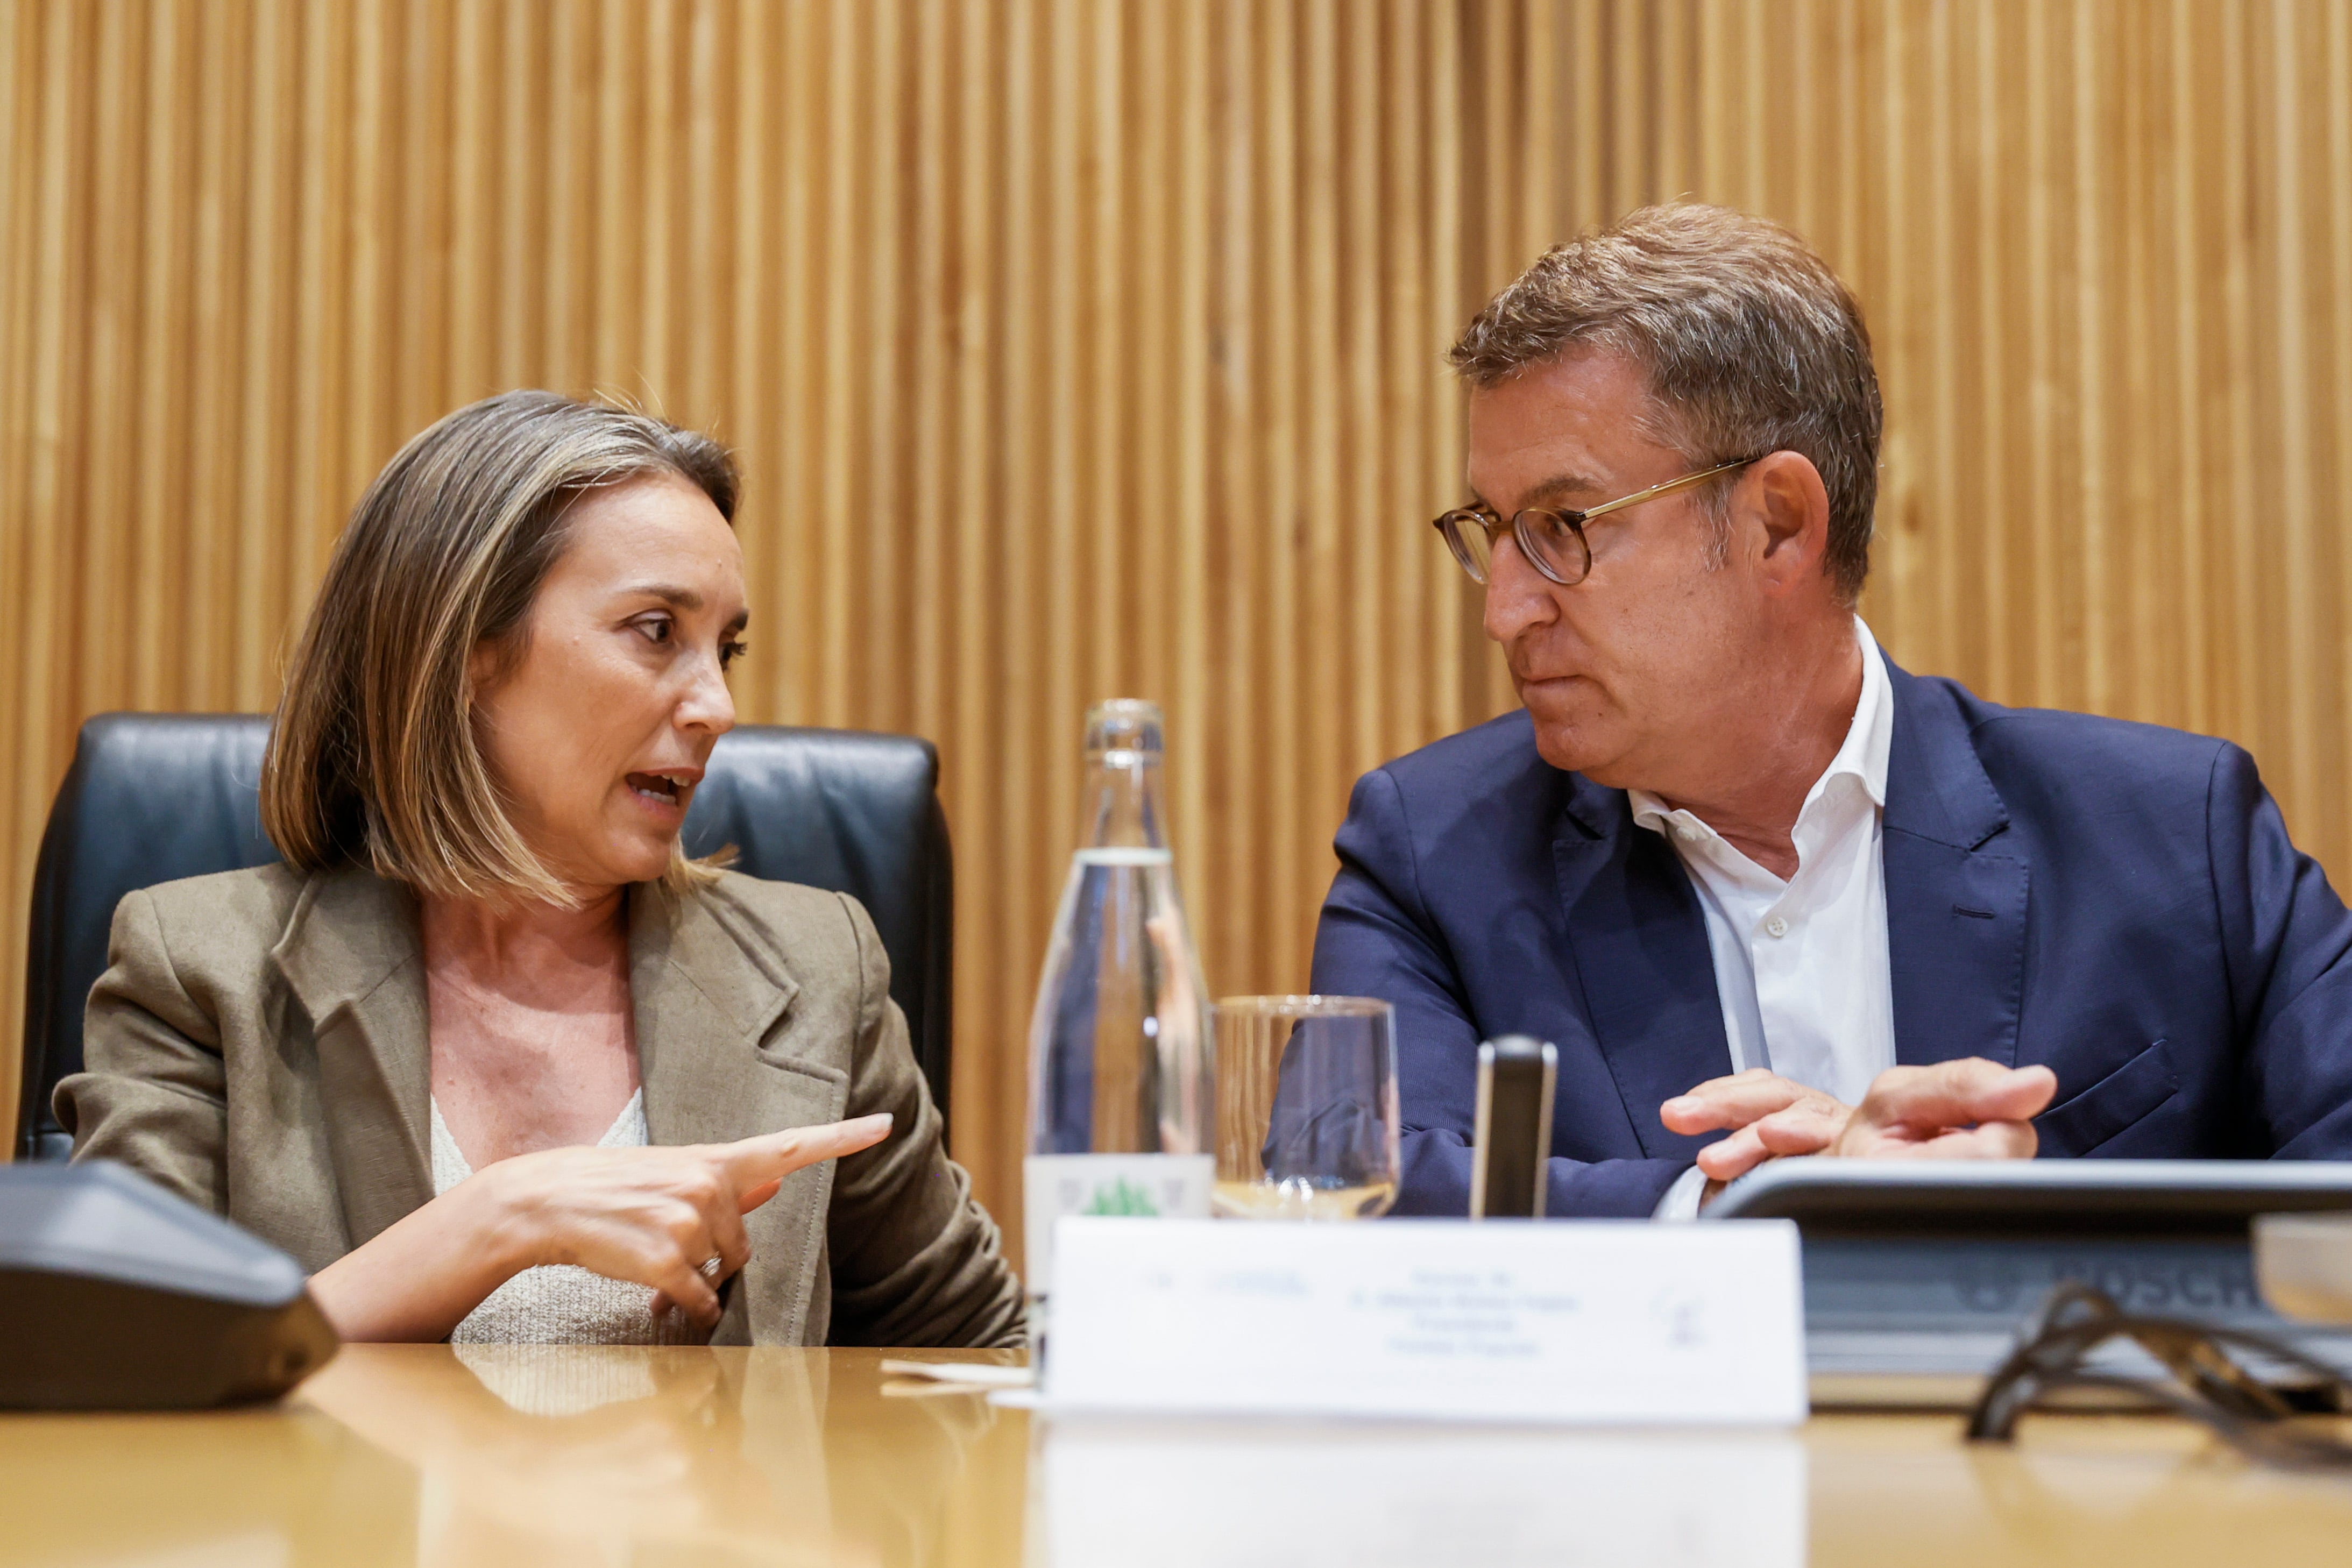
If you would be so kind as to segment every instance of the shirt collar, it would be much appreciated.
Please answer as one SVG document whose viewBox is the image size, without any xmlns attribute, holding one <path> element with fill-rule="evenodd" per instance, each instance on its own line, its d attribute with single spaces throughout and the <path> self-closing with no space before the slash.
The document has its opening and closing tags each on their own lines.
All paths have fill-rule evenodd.
<svg viewBox="0 0 2352 1568">
<path fill-rule="evenodd" d="M 1875 637 L 1857 614 L 1853 621 L 1863 658 L 1863 683 L 1856 708 L 1840 749 L 1809 791 L 1804 805 L 1809 809 L 1833 779 L 1843 776 L 1856 779 L 1877 808 L 1885 807 L 1893 725 L 1892 688 Z M 1671 819 L 1704 828 L 1707 825 L 1686 811 L 1678 810 L 1655 795 L 1637 789 L 1627 791 L 1636 825 L 1664 834 Z"/>
<path fill-rule="evenodd" d="M 1853 623 L 1863 659 L 1863 685 L 1854 715 L 1842 747 L 1808 798 L 1817 796 L 1829 779 L 1843 775 L 1858 779 L 1876 806 L 1885 807 L 1893 723 L 1891 685 L 1875 638 L 1857 614 Z"/>
</svg>

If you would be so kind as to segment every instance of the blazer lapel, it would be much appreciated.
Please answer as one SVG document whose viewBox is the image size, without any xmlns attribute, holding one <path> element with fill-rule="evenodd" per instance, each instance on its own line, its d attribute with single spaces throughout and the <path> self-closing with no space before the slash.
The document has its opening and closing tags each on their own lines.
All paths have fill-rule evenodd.
<svg viewBox="0 0 2352 1568">
<path fill-rule="evenodd" d="M 633 1008 L 649 1141 L 656 1145 L 730 1142 L 761 1134 L 839 1120 L 847 1105 L 847 1074 L 796 1049 L 793 1004 L 801 987 L 765 936 L 723 924 L 711 899 L 675 896 L 649 884 L 631 889 L 630 937 Z M 777 1196 L 745 1219 L 755 1260 L 731 1291 L 713 1343 L 802 1343 L 824 1245 L 834 1161 L 791 1175 Z"/>
<path fill-rule="evenodd" d="M 749 1092 L 764 1086 L 754 1071 L 760 1050 L 788 1012 L 799 988 L 777 955 L 748 952 L 699 899 L 675 897 L 648 883 L 630 891 L 629 930 L 633 1014 L 649 1138 L 657 1145 L 727 1142 L 776 1129 Z"/>
<path fill-rule="evenodd" d="M 2008 826 L 2006 811 L 1970 742 L 1966 722 L 1941 687 L 1906 674 L 1888 660 L 1895 709 L 1882 838 L 1894 1023 L 1898 1063 L 1919 1065 L 1973 1055 L 2015 1065 L 2025 959 L 2030 874 L 2026 862 L 1985 846 Z"/>
<path fill-rule="evenodd" d="M 1591 1024 L 1645 1157 L 1687 1159 L 1719 1134 L 1672 1134 L 1658 1120 L 1661 1103 L 1731 1069 L 1705 920 L 1686 873 L 1664 839 L 1633 825 L 1625 795 L 1577 778 L 1553 852 L 1570 941 Z"/>
<path fill-rule="evenodd" d="M 338 1195 L 351 1246 L 362 1244 L 433 1197 L 427 1136 L 430 1084 L 426 1002 L 414 904 L 406 892 L 360 867 L 312 875 L 271 958 L 310 1022 Z"/>
</svg>

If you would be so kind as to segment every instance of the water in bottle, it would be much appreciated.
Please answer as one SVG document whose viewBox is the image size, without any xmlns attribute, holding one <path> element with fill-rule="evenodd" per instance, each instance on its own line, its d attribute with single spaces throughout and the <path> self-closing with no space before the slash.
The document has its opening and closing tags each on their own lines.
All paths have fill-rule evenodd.
<svg viewBox="0 0 2352 1568">
<path fill-rule="evenodd" d="M 1033 1300 L 1043 1300 L 1050 1285 L 1053 1221 L 1064 1214 L 1205 1217 L 1213 1179 L 1212 1047 L 1201 967 L 1189 933 L 1166 832 L 1160 716 L 1156 704 L 1122 698 L 1102 704 L 1087 715 L 1083 820 L 1040 980 L 1030 1031 L 1030 1140 L 1024 1169 L 1027 1283 Z"/>
</svg>

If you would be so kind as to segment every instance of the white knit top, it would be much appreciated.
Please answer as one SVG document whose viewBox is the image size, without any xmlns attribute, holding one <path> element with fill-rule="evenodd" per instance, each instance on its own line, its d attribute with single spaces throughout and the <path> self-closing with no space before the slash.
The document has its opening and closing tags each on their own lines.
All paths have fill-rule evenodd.
<svg viewBox="0 0 2352 1568">
<path fill-rule="evenodd" d="M 505 1281 L 459 1323 L 450 1337 L 455 1343 L 699 1344 L 709 1340 L 682 1312 L 673 1309 L 656 1321 L 650 1309 L 656 1291 L 643 1285 L 608 1279 L 574 1265 L 530 1267 Z M 475 1174 L 447 1127 L 436 1100 L 430 1103 L 432 1177 L 436 1197 Z M 649 1143 L 641 1090 L 634 1095 L 595 1146 L 602 1148 L 644 1147 Z"/>
</svg>

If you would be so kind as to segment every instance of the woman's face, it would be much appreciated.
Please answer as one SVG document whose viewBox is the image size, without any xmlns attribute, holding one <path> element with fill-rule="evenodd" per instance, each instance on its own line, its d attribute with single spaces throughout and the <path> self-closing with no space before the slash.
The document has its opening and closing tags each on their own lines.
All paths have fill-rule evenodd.
<svg viewBox="0 0 2352 1568">
<path fill-rule="evenodd" d="M 715 741 L 736 723 L 725 676 L 747 619 L 740 549 L 732 529 L 705 494 L 688 480 L 665 474 L 588 492 L 567 513 L 567 542 L 526 616 L 516 662 L 501 671 L 498 650 L 485 647 L 475 655 L 476 721 L 485 752 L 519 832 L 558 877 L 588 896 L 662 874 Z"/>
</svg>

